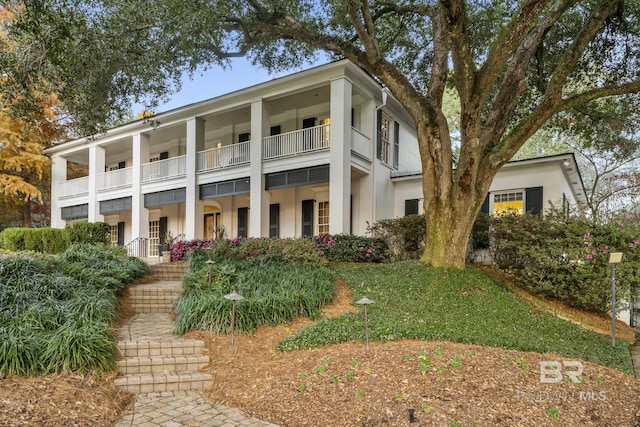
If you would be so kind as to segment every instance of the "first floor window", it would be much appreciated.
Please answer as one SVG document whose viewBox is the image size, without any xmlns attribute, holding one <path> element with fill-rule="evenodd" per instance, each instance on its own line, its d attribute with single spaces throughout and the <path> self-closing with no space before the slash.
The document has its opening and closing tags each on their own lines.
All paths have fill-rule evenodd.
<svg viewBox="0 0 640 427">
<path fill-rule="evenodd" d="M 323 202 L 318 202 L 318 234 L 329 234 L 329 201 Z"/>
<path fill-rule="evenodd" d="M 118 224 L 113 224 L 109 226 L 110 228 L 110 241 L 111 245 L 116 246 L 118 245 Z"/>
<path fill-rule="evenodd" d="M 154 221 L 149 221 L 149 256 L 158 256 L 159 252 L 158 246 L 160 242 L 160 220 Z"/>
<path fill-rule="evenodd" d="M 493 210 L 494 214 L 499 214 L 514 210 L 521 214 L 525 213 L 524 212 L 524 202 L 523 191 L 515 191 L 511 192 L 498 193 L 494 194 L 494 199 Z"/>
</svg>

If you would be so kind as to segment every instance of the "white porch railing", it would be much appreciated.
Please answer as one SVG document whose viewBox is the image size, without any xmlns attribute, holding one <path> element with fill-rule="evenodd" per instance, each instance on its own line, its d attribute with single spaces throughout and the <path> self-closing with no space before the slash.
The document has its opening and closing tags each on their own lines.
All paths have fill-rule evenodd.
<svg viewBox="0 0 640 427">
<path fill-rule="evenodd" d="M 371 159 L 373 146 L 372 146 L 370 138 L 365 135 L 356 128 L 351 128 L 352 142 L 352 151 L 359 154 L 367 159 Z"/>
<path fill-rule="evenodd" d="M 143 164 L 142 167 L 142 182 L 147 182 L 185 176 L 186 172 L 186 157 L 185 155 Z"/>
<path fill-rule="evenodd" d="M 132 168 L 130 167 L 98 174 L 96 175 L 97 183 L 97 190 L 100 191 L 115 189 L 121 187 L 132 186 Z"/>
<path fill-rule="evenodd" d="M 67 197 L 80 195 L 88 193 L 89 181 L 88 177 L 79 178 L 70 180 L 60 183 L 60 197 Z"/>
<path fill-rule="evenodd" d="M 330 141 L 329 124 L 309 128 L 285 133 L 264 138 L 263 143 L 263 160 L 271 159 L 288 156 L 325 149 L 330 146 Z"/>
<path fill-rule="evenodd" d="M 249 163 L 250 157 L 250 141 L 214 148 L 207 150 L 198 152 L 197 167 L 197 171 L 205 171 L 219 169 L 227 167 Z"/>
</svg>

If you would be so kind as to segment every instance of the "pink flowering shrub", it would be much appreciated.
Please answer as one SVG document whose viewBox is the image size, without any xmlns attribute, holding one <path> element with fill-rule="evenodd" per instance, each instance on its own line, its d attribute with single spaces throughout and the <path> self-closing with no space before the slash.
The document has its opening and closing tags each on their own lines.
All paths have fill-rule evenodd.
<svg viewBox="0 0 640 427">
<path fill-rule="evenodd" d="M 316 249 L 322 252 L 328 261 L 356 262 L 381 262 L 389 258 L 389 249 L 387 243 L 382 238 L 376 238 L 342 234 L 334 235 L 324 234 L 315 237 Z"/>
<path fill-rule="evenodd" d="M 211 240 L 201 239 L 196 239 L 192 240 L 180 240 L 173 243 L 169 245 L 170 257 L 171 261 L 173 262 L 181 260 L 186 259 L 187 255 L 196 249 L 204 249 L 211 248 L 212 242 Z"/>
<path fill-rule="evenodd" d="M 606 312 L 610 309 L 611 287 L 609 257 L 610 252 L 623 252 L 623 261 L 616 267 L 617 301 L 629 300 L 633 285 L 640 284 L 640 227 L 636 224 L 623 224 L 617 221 L 610 224 L 594 224 L 585 218 L 577 217 L 570 219 L 558 212 L 551 212 L 543 218 L 536 215 L 507 214 L 493 219 L 490 229 L 492 253 L 498 267 L 513 274 L 524 287 L 543 296 L 554 298 L 576 307 Z"/>
<path fill-rule="evenodd" d="M 203 249 L 207 254 L 207 258 L 217 261 L 233 258 L 247 260 L 265 256 L 278 257 L 288 262 L 323 264 L 327 262 L 320 251 L 316 250 L 314 243 L 309 239 L 283 239 L 261 238 L 243 238 L 238 237 L 231 239 L 206 240 L 198 239 L 187 241 L 179 241 L 170 245 L 171 261 L 185 260 L 189 254 L 196 250 Z"/>
</svg>

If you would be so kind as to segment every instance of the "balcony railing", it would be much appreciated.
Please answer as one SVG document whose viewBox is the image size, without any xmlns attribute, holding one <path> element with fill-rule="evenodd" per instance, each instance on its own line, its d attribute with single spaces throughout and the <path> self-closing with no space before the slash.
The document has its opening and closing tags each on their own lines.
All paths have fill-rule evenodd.
<svg viewBox="0 0 640 427">
<path fill-rule="evenodd" d="M 70 180 L 60 183 L 60 197 L 68 197 L 82 195 L 88 193 L 89 181 L 88 177 L 79 178 Z"/>
<path fill-rule="evenodd" d="M 263 141 L 263 159 L 265 160 L 294 155 L 326 149 L 330 146 L 329 124 L 318 126 L 267 137 Z"/>
<path fill-rule="evenodd" d="M 98 174 L 96 178 L 97 180 L 97 190 L 102 191 L 114 189 L 122 187 L 132 186 L 132 169 L 130 166 L 129 168 L 125 168 Z"/>
<path fill-rule="evenodd" d="M 179 156 L 148 163 L 142 164 L 142 182 L 147 182 L 167 179 L 185 176 L 186 172 L 186 156 Z"/>
<path fill-rule="evenodd" d="M 249 162 L 250 142 L 244 142 L 226 146 L 214 148 L 207 150 L 198 152 L 198 158 L 197 171 L 206 171 L 224 168 L 226 167 L 250 163 Z"/>
</svg>

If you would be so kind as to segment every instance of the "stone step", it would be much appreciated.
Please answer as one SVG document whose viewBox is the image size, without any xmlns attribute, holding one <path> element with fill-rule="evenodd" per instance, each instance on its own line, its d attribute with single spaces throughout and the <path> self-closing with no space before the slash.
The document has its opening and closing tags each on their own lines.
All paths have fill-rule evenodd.
<svg viewBox="0 0 640 427">
<path fill-rule="evenodd" d="M 120 341 L 116 344 L 122 358 L 137 357 L 170 356 L 195 355 L 201 355 L 204 350 L 204 342 L 199 340 L 180 339 L 174 340 L 158 340 L 126 341 Z"/>
<path fill-rule="evenodd" d="M 169 391 L 198 390 L 204 389 L 210 387 L 214 377 L 210 374 L 198 372 L 191 372 L 189 373 L 148 374 L 130 375 L 116 378 L 114 382 L 117 387 L 123 390 L 133 393 L 152 393 Z"/>
<path fill-rule="evenodd" d="M 117 363 L 119 375 L 152 374 L 194 372 L 204 368 L 209 363 L 210 359 L 207 355 L 185 355 L 181 356 L 164 356 L 142 357 L 133 357 L 120 360 Z"/>
</svg>

